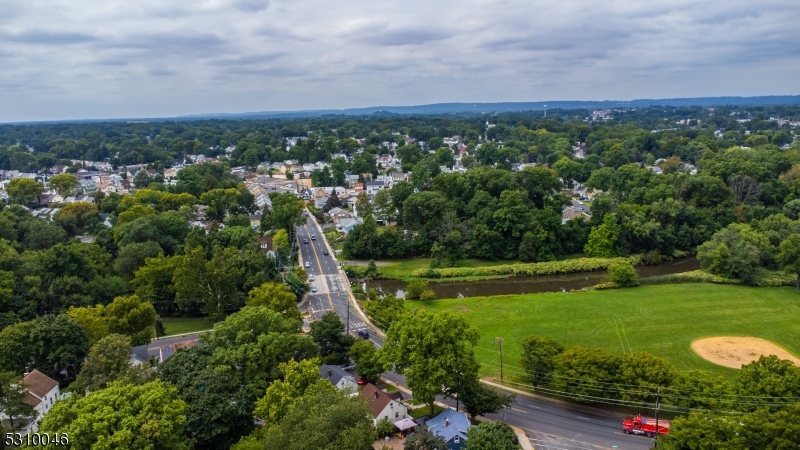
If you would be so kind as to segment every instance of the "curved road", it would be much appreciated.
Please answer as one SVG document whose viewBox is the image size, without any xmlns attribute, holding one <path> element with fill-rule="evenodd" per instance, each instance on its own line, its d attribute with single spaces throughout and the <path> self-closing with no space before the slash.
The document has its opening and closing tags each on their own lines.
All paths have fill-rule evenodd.
<svg viewBox="0 0 800 450">
<path fill-rule="evenodd" d="M 585 411 L 581 407 L 543 399 L 517 396 L 512 407 L 488 417 L 495 420 L 500 419 L 526 431 L 534 447 L 540 450 L 559 450 L 620 449 L 643 450 L 651 448 L 652 440 L 644 437 L 626 435 L 621 432 L 622 418 Z M 371 330 L 370 324 L 364 323 L 352 307 L 344 287 L 347 280 L 339 269 L 339 263 L 332 254 L 324 255 L 326 251 L 331 252 L 317 223 L 308 217 L 305 225 L 296 228 L 301 260 L 310 264 L 304 269 L 315 277 L 311 284 L 317 287 L 317 293 L 310 293 L 300 305 L 302 311 L 310 310 L 313 316 L 318 319 L 327 312 L 333 310 L 349 328 L 349 332 L 355 336 L 357 330 L 369 330 L 371 339 L 378 347 L 383 344 L 382 338 Z M 388 371 L 383 377 L 404 385 L 406 380 L 400 375 Z M 455 406 L 455 400 L 441 398 L 438 400 Z"/>
</svg>

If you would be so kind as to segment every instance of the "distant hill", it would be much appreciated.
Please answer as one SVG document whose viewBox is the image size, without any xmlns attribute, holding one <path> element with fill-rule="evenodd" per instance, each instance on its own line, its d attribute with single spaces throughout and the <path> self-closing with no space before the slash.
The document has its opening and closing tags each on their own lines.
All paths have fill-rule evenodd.
<svg viewBox="0 0 800 450">
<path fill-rule="evenodd" d="M 180 120 L 203 119 L 240 119 L 316 117 L 328 115 L 346 115 L 359 116 L 377 114 L 421 115 L 471 113 L 496 113 L 522 111 L 542 111 L 546 105 L 548 109 L 602 109 L 618 107 L 627 107 L 631 108 L 655 106 L 709 106 L 739 105 L 744 106 L 800 104 L 800 95 L 792 96 L 725 97 L 674 98 L 668 99 L 640 99 L 628 101 L 607 100 L 603 101 L 561 101 L 527 102 L 477 103 L 444 103 L 410 106 L 380 106 L 360 108 L 293 111 L 270 111 L 239 113 L 224 113 L 183 116 L 175 118 Z"/>
</svg>

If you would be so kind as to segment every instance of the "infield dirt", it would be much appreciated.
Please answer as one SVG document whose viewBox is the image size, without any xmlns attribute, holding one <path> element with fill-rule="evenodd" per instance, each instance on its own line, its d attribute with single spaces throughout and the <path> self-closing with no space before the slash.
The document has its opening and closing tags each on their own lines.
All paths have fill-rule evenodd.
<svg viewBox="0 0 800 450">
<path fill-rule="evenodd" d="M 795 365 L 800 366 L 800 359 L 774 343 L 760 338 L 752 337 L 730 337 L 723 336 L 699 339 L 692 342 L 691 348 L 699 355 L 712 363 L 727 367 L 738 369 L 743 365 L 759 359 L 763 355 L 777 355 L 780 359 L 791 360 Z"/>
</svg>

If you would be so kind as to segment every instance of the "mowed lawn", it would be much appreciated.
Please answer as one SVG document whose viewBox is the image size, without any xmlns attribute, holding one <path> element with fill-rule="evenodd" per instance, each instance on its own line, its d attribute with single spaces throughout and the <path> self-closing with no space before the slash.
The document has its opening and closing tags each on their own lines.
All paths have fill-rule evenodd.
<svg viewBox="0 0 800 450">
<path fill-rule="evenodd" d="M 503 348 L 505 376 L 520 380 L 523 373 L 519 363 L 522 340 L 529 334 L 548 336 L 567 346 L 601 347 L 617 353 L 646 351 L 671 361 L 678 370 L 703 369 L 731 377 L 736 371 L 707 362 L 692 351 L 690 344 L 695 339 L 714 336 L 754 336 L 772 341 L 796 355 L 800 355 L 800 294 L 791 288 L 758 288 L 700 283 L 648 286 L 623 289 L 565 293 L 552 293 L 439 300 L 426 304 L 416 301 L 407 303 L 408 307 L 421 307 L 437 311 L 446 310 L 460 314 L 481 333 L 476 354 L 482 365 L 481 376 L 499 376 L 499 351 L 494 337 L 505 337 Z"/>
<path fill-rule="evenodd" d="M 162 323 L 163 323 L 166 335 L 171 335 L 203 331 L 213 329 L 214 321 L 206 317 L 186 318 L 178 318 L 162 317 Z"/>
</svg>

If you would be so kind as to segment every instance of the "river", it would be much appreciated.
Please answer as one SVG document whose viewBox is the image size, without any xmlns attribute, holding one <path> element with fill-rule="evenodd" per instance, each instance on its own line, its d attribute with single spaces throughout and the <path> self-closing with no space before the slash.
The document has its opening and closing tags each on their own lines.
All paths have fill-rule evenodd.
<svg viewBox="0 0 800 450">
<path fill-rule="evenodd" d="M 555 292 L 577 290 L 593 286 L 606 280 L 607 275 L 605 271 L 595 271 L 566 274 L 528 277 L 515 277 L 499 279 L 476 281 L 430 282 L 429 286 L 434 290 L 437 298 L 454 298 L 547 292 Z M 684 258 L 650 266 L 640 266 L 635 268 L 641 278 L 696 270 L 700 268 L 699 261 L 694 258 Z M 380 294 L 394 293 L 399 298 L 404 298 L 407 282 L 395 280 L 371 280 L 368 287 L 377 289 Z"/>
</svg>

